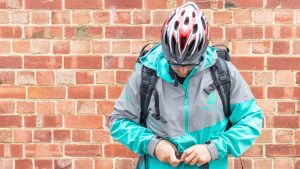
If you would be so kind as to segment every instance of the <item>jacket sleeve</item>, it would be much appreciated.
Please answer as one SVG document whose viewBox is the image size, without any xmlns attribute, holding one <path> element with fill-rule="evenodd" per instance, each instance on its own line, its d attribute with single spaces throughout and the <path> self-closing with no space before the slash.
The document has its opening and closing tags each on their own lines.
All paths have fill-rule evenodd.
<svg viewBox="0 0 300 169">
<path fill-rule="evenodd" d="M 262 126 L 262 121 L 263 117 L 261 108 L 257 105 L 253 95 L 247 84 L 238 71 L 231 63 L 228 63 L 229 69 L 231 69 L 231 80 L 232 78 L 231 86 L 230 107 L 231 111 L 231 115 L 229 118 L 232 123 L 232 127 L 228 130 L 224 132 L 220 132 L 215 134 L 211 139 L 212 144 L 208 146 L 208 148 L 212 156 L 212 160 L 215 160 L 219 158 L 224 158 L 228 154 L 232 154 L 235 158 L 241 156 L 254 142 L 256 138 L 260 135 Z"/>
<path fill-rule="evenodd" d="M 146 128 L 139 125 L 141 108 L 140 107 L 140 94 L 139 90 L 141 81 L 141 67 L 138 67 L 132 74 L 129 79 L 115 105 L 114 109 L 109 118 L 110 122 L 110 130 L 112 138 L 118 141 L 124 145 L 132 151 L 140 155 L 149 154 L 153 156 L 154 152 L 156 146 L 160 139 L 157 139 L 152 131 Z"/>
</svg>

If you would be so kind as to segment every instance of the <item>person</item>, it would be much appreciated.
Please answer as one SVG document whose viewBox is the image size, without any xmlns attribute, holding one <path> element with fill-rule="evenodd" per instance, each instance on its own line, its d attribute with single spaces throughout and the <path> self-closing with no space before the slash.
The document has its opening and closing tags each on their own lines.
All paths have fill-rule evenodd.
<svg viewBox="0 0 300 169">
<path fill-rule="evenodd" d="M 161 41 L 142 57 L 138 58 L 141 62 L 136 64 L 135 70 L 130 77 L 115 105 L 114 109 L 110 116 L 110 130 L 112 138 L 118 141 L 134 152 L 141 156 L 135 168 L 161 169 L 178 168 L 186 169 L 203 167 L 207 162 L 210 169 L 226 169 L 228 165 L 228 153 L 238 158 L 252 145 L 261 132 L 262 122 L 262 111 L 257 104 L 251 91 L 235 66 L 230 62 L 226 62 L 228 67 L 231 81 L 230 92 L 230 108 L 231 114 L 228 119 L 224 114 L 222 103 L 217 90 L 213 90 L 209 95 L 202 91 L 213 81 L 209 68 L 215 64 L 217 59 L 216 48 L 208 45 L 209 41 L 208 23 L 202 11 L 191 1 L 175 9 L 167 19 L 162 27 Z M 140 126 L 141 105 L 140 90 L 142 65 L 155 70 L 158 77 L 154 90 L 158 92 L 159 118 L 152 116 L 157 113 L 155 100 L 152 95 L 149 105 L 149 114 L 146 120 L 146 127 Z M 226 131 L 226 125 L 231 122 L 232 126 Z"/>
</svg>

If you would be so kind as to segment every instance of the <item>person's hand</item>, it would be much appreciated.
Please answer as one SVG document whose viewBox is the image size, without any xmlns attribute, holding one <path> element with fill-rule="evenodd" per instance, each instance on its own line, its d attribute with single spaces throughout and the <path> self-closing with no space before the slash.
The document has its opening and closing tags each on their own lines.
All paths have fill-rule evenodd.
<svg viewBox="0 0 300 169">
<path fill-rule="evenodd" d="M 166 162 L 168 163 L 174 167 L 178 166 L 181 161 L 178 159 L 176 157 L 177 150 L 175 146 L 171 143 L 165 140 L 160 140 L 155 149 L 155 155 L 158 159 L 158 160 L 162 162 Z"/>
<path fill-rule="evenodd" d="M 181 161 L 184 161 L 185 164 L 194 165 L 198 163 L 198 164 L 202 165 L 209 162 L 211 160 L 211 156 L 210 153 L 205 145 L 201 144 L 197 145 L 195 145 L 185 150 L 181 158 Z"/>
</svg>

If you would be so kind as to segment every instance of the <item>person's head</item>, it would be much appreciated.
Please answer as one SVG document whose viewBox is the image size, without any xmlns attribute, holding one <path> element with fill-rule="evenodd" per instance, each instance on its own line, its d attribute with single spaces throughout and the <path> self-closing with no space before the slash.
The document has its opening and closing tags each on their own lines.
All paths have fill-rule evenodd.
<svg viewBox="0 0 300 169">
<path fill-rule="evenodd" d="M 169 62 L 173 69 L 179 76 L 184 77 L 196 66 L 201 62 L 203 53 L 205 52 L 208 45 L 209 40 L 208 27 L 208 23 L 202 11 L 198 8 L 196 4 L 192 2 L 189 2 L 174 10 L 164 23 L 162 30 L 161 39 L 161 43 L 164 55 L 164 56 Z"/>
</svg>

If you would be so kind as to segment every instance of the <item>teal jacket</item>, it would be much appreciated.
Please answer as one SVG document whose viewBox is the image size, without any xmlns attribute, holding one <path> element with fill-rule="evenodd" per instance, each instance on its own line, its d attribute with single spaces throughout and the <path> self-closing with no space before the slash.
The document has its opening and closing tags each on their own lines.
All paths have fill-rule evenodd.
<svg viewBox="0 0 300 169">
<path fill-rule="evenodd" d="M 188 148 L 197 144 L 203 144 L 210 140 L 212 144 L 206 145 L 213 159 L 209 163 L 210 169 L 226 169 L 228 165 L 228 154 L 237 157 L 241 156 L 253 143 L 260 134 L 262 126 L 262 111 L 257 105 L 254 97 L 247 84 L 233 64 L 227 62 L 230 71 L 231 81 L 231 85 L 230 108 L 232 113 L 230 117 L 226 118 L 223 111 L 222 102 L 216 89 L 208 95 L 202 90 L 213 82 L 209 69 L 215 62 L 217 56 L 215 48 L 209 46 L 205 52 L 203 61 L 189 73 L 183 84 L 176 87 L 173 85 L 174 81 L 169 72 L 169 64 L 163 56 L 161 45 L 157 45 L 144 56 L 140 60 L 142 64 L 156 71 L 159 78 L 155 87 L 159 94 L 159 103 L 160 115 L 168 122 L 165 123 L 152 117 L 151 114 L 155 113 L 154 97 L 151 98 L 149 106 L 149 115 L 147 119 L 147 128 L 141 127 L 139 124 L 141 110 L 140 105 L 141 66 L 137 64 L 135 69 L 124 88 L 121 95 L 117 101 L 113 111 L 110 116 L 110 126 L 111 136 L 134 152 L 142 156 L 148 153 L 148 169 L 168 169 L 173 167 L 169 164 L 160 162 L 153 154 L 156 146 L 159 140 L 155 136 L 160 136 L 176 145 L 179 152 L 183 152 Z M 176 168 L 181 169 L 200 168 L 196 166 L 192 166 L 181 163 Z M 141 157 L 136 168 L 144 168 L 144 164 Z M 229 130 L 225 130 L 229 118 L 233 126 Z"/>
</svg>

